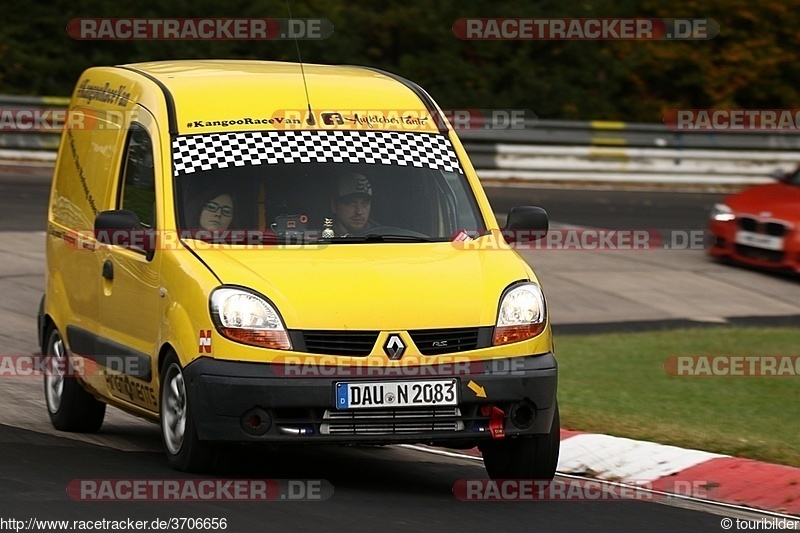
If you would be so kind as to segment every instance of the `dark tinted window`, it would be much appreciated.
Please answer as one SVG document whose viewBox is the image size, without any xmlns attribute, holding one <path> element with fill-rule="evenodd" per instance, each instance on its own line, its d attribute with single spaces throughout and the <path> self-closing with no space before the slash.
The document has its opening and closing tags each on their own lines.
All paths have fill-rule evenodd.
<svg viewBox="0 0 800 533">
<path fill-rule="evenodd" d="M 395 137 L 336 131 L 349 141 L 338 146 L 328 132 L 303 132 L 303 137 L 287 131 L 261 134 L 215 134 L 192 137 L 174 142 L 175 175 L 181 228 L 191 230 L 252 230 L 287 235 L 302 241 L 312 241 L 325 236 L 330 220 L 337 236 L 368 235 L 372 233 L 447 242 L 460 230 L 482 233 L 485 229 L 475 197 L 452 149 L 436 136 L 415 135 Z M 351 213 L 342 200 L 353 197 L 369 198 L 370 207 Z M 216 210 L 220 202 L 232 205 L 231 214 L 224 217 Z M 220 225 L 211 226 L 202 220 L 211 218 L 216 213 Z M 348 227 L 336 223 L 353 215 Z M 207 204 L 211 205 L 209 214 L 204 211 Z"/>
<path fill-rule="evenodd" d="M 145 128 L 137 124 L 133 124 L 129 131 L 126 148 L 122 179 L 121 201 L 119 207 L 123 209 L 128 209 L 136 213 L 143 227 L 150 227 L 154 225 L 155 183 L 152 143 L 149 135 Z"/>
</svg>

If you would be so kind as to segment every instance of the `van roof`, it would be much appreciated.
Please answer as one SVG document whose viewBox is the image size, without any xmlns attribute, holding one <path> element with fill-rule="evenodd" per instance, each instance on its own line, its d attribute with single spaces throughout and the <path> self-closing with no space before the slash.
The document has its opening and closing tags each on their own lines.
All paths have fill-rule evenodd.
<svg viewBox="0 0 800 533">
<path fill-rule="evenodd" d="M 309 101 L 317 118 L 322 113 L 339 113 L 345 117 L 375 115 L 407 115 L 413 113 L 430 116 L 435 105 L 428 95 L 415 84 L 394 75 L 364 67 L 302 64 L 286 62 L 243 60 L 175 60 L 119 65 L 123 69 L 139 73 L 161 85 L 170 95 L 174 106 L 171 129 L 174 134 L 184 134 L 261 129 L 286 129 L 283 120 L 269 124 L 265 119 L 295 116 L 306 118 Z M 415 126 L 416 131 L 439 132 L 434 120 L 429 120 L 425 127 Z M 380 128 L 409 131 L 408 127 L 393 127 L 384 123 Z M 220 126 L 224 122 L 243 120 L 244 124 Z M 263 120 L 255 127 L 244 119 Z M 347 121 L 338 128 L 348 127 Z M 315 125 L 324 129 L 323 123 Z M 302 129 L 310 129 L 304 123 Z M 360 129 L 369 129 L 364 124 Z"/>
</svg>

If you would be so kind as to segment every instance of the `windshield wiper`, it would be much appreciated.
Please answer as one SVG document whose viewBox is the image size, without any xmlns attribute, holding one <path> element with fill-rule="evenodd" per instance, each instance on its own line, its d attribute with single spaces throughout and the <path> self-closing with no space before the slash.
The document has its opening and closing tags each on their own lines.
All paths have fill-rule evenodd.
<svg viewBox="0 0 800 533">
<path fill-rule="evenodd" d="M 333 243 L 350 243 L 373 242 L 433 242 L 432 239 L 425 237 L 408 235 L 388 234 L 378 234 L 373 233 L 359 236 L 353 236 L 333 237 L 326 241 Z"/>
</svg>

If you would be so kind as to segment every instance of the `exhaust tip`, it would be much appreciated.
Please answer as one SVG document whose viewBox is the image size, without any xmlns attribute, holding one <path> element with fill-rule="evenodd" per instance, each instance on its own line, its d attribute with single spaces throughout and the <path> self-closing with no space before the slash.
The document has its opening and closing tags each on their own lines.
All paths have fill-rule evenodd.
<svg viewBox="0 0 800 533">
<path fill-rule="evenodd" d="M 526 399 L 525 401 L 514 404 L 510 410 L 509 417 L 515 427 L 520 430 L 527 430 L 533 427 L 536 416 L 536 410 L 534 405 Z"/>
</svg>

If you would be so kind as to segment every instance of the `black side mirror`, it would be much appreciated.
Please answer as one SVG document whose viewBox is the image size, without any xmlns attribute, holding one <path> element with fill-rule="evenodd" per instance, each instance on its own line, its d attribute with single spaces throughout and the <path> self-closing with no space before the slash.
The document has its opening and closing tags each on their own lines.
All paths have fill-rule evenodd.
<svg viewBox="0 0 800 533">
<path fill-rule="evenodd" d="M 116 210 L 102 211 L 96 216 L 94 226 L 96 239 L 102 244 L 120 246 L 142 250 L 151 254 L 155 249 L 152 232 L 142 227 L 139 219 L 135 212 L 128 210 Z"/>
<path fill-rule="evenodd" d="M 505 228 L 503 230 L 503 235 L 509 243 L 518 243 L 534 241 L 543 238 L 547 233 L 549 229 L 549 222 L 547 212 L 542 208 L 534 206 L 520 206 L 512 208 L 509 212 Z"/>
</svg>

